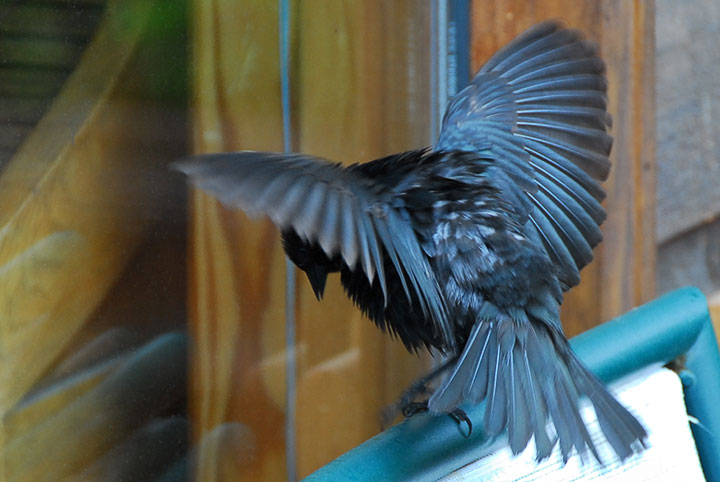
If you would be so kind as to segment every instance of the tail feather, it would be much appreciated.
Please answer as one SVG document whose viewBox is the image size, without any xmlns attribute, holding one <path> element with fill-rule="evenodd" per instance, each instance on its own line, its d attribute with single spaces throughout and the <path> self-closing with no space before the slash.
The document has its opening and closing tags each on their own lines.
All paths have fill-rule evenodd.
<svg viewBox="0 0 720 482">
<path fill-rule="evenodd" d="M 544 382 L 541 386 L 541 391 L 547 402 L 564 462 L 566 462 L 574 447 L 579 453 L 583 453 L 588 449 L 597 457 L 597 452 L 579 411 L 579 400 L 580 396 L 563 366 L 559 364 L 551 341 L 546 329 L 537 329 L 531 328 L 527 343 L 528 353 L 534 366 L 538 371 Z"/>
<path fill-rule="evenodd" d="M 597 460 L 601 461 L 598 452 L 586 427 L 578 408 L 580 397 L 575 388 L 570 380 L 566 378 L 562 378 L 555 381 L 558 385 L 558 394 L 563 403 L 563 409 L 558 416 L 553 420 L 555 427 L 562 425 L 567 426 L 571 434 L 571 438 L 569 441 L 569 449 L 562 451 L 563 460 L 567 461 L 572 452 L 573 446 L 579 454 L 584 454 L 586 450 L 590 450 Z"/>
<path fill-rule="evenodd" d="M 581 455 L 589 452 L 602 464 L 600 456 L 580 412 L 580 401 L 583 396 L 588 397 L 595 410 L 602 432 L 620 459 L 624 460 L 643 446 L 647 434 L 641 424 L 613 397 L 596 377 L 590 373 L 573 353 L 562 335 L 543 323 L 526 319 L 521 322 L 507 318 L 490 322 L 478 322 L 455 368 L 429 401 L 429 409 L 433 412 L 449 412 L 464 402 L 478 403 L 486 400 L 484 423 L 488 435 L 498 435 L 507 429 L 509 444 L 514 453 L 519 453 L 526 447 L 531 437 L 535 440 L 538 460 L 548 458 L 556 441 L 565 462 L 574 451 Z M 556 437 L 549 436 L 546 427 L 549 420 L 553 423 Z"/>
<path fill-rule="evenodd" d="M 489 435 L 497 435 L 501 433 L 506 425 L 506 414 L 507 398 L 503 374 L 501 364 L 503 356 L 498 347 L 497 341 L 491 345 L 490 353 L 494 353 L 495 357 L 490 359 L 487 395 L 487 403 L 485 413 L 485 427 Z"/>
<path fill-rule="evenodd" d="M 601 428 L 605 436 L 619 457 L 623 460 L 633 455 L 635 445 L 645 446 L 646 431 L 633 415 L 628 412 L 607 390 L 595 376 L 587 370 L 572 352 L 567 352 L 567 362 L 571 375 L 576 382 L 587 395 L 594 407 Z"/>
<path fill-rule="evenodd" d="M 473 327 L 466 344 L 467 349 L 462 352 L 449 376 L 450 379 L 459 380 L 470 380 L 469 384 L 446 383 L 435 391 L 433 395 L 437 412 L 443 411 L 448 412 L 457 407 L 464 399 L 484 399 L 486 392 L 470 395 L 464 391 L 474 386 L 485 390 L 487 386 L 487 361 L 483 357 L 488 346 L 491 333 L 491 324 L 477 324 Z M 484 367 L 484 373 L 478 373 L 480 367 Z"/>
<path fill-rule="evenodd" d="M 508 368 L 505 372 L 505 382 L 511 393 L 509 401 L 508 426 L 508 435 L 510 446 L 514 453 L 517 453 L 526 447 L 532 435 L 532 424 L 531 420 L 532 414 L 524 389 L 527 384 L 522 381 L 523 371 L 523 367 L 520 362 L 523 360 L 521 353 L 517 353 L 522 349 L 516 344 L 513 348 L 513 353 L 509 360 L 510 364 Z"/>
<path fill-rule="evenodd" d="M 547 405 L 544 399 L 541 395 L 541 384 L 535 371 L 531 368 L 527 352 L 517 347 L 516 350 L 521 351 L 523 366 L 522 375 L 520 378 L 522 389 L 526 397 L 532 425 L 532 434 L 535 439 L 538 461 L 547 458 L 551 453 L 555 443 L 547 434 L 546 427 L 546 423 L 548 419 L 548 412 Z"/>
<path fill-rule="evenodd" d="M 481 337 L 482 345 L 478 352 L 477 359 L 471 377 L 463 388 L 463 398 L 470 400 L 480 400 L 484 399 L 487 392 L 489 365 L 490 356 L 486 356 L 487 351 L 494 342 L 491 342 L 491 332 L 490 328 L 486 323 L 486 328 L 484 331 L 484 336 Z"/>
</svg>

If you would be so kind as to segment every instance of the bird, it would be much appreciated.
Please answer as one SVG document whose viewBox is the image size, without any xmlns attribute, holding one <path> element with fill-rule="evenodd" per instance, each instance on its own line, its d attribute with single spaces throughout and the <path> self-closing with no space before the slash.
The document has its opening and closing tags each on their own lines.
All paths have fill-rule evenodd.
<svg viewBox="0 0 720 482">
<path fill-rule="evenodd" d="M 400 339 L 410 352 L 427 350 L 448 360 L 440 366 L 441 381 L 423 402 L 407 402 L 406 415 L 419 405 L 432 414 L 458 414 L 461 405 L 485 403 L 483 426 L 488 435 L 498 436 L 505 432 L 512 452 L 518 455 L 534 437 L 538 461 L 548 458 L 557 444 L 565 462 L 574 454 L 601 457 L 578 408 L 582 396 L 590 400 L 605 438 L 621 461 L 645 449 L 647 430 L 580 361 L 570 346 L 559 319 L 563 294 L 580 282 L 580 270 L 593 259 L 593 248 L 603 239 L 599 226 L 605 219 L 603 181 L 610 175 L 611 117 L 607 111 L 607 79 L 597 46 L 559 21 L 549 20 L 528 29 L 494 54 L 448 104 L 435 144 L 361 163 L 344 165 L 304 153 L 245 151 L 194 156 L 178 161 L 174 167 L 187 175 L 191 183 L 228 206 L 244 210 L 249 216 L 266 216 L 279 228 L 287 257 L 306 274 L 316 298 L 322 299 L 328 274 L 338 272 L 346 295 L 381 329 Z"/>
</svg>

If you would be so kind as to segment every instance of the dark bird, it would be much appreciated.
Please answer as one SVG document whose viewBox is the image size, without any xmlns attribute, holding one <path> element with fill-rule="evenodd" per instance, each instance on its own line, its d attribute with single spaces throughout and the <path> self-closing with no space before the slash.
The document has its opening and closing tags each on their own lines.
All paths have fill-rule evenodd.
<svg viewBox="0 0 720 482">
<path fill-rule="evenodd" d="M 436 145 L 346 167 L 304 154 L 253 152 L 221 153 L 195 157 L 176 164 L 197 187 L 252 215 L 265 214 L 281 229 L 285 253 L 307 276 L 317 297 L 321 299 L 328 273 L 339 272 L 341 282 L 348 295 L 378 327 L 397 336 L 411 352 L 423 348 L 448 356 L 443 380 L 423 406 L 432 413 L 454 413 L 462 403 L 486 402 L 484 427 L 491 436 L 507 430 L 511 449 L 518 454 L 534 436 L 538 459 L 546 459 L 557 441 L 565 461 L 574 450 L 599 456 L 578 409 L 580 398 L 585 395 L 593 405 L 603 433 L 621 460 L 642 449 L 647 432 L 572 352 L 558 317 L 563 293 L 580 282 L 579 271 L 592 260 L 592 248 L 602 240 L 599 225 L 605 220 L 601 182 L 609 176 L 611 144 L 603 63 L 594 44 L 555 22 L 545 22 L 525 32 L 496 54 L 479 70 L 472 82 L 449 103 Z"/>
</svg>

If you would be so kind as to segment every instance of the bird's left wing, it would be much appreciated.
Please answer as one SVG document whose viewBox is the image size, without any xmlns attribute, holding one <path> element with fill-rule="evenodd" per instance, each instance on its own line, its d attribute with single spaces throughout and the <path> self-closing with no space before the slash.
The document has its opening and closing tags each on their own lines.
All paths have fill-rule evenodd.
<svg viewBox="0 0 720 482">
<path fill-rule="evenodd" d="M 339 255 L 351 269 L 359 266 L 372 284 L 376 276 L 388 303 L 387 296 L 385 254 L 401 282 L 408 298 L 414 297 L 425 315 L 431 318 L 438 330 L 438 334 L 449 347 L 455 347 L 455 337 L 448 321 L 444 299 L 432 270 L 419 245 L 417 237 L 403 209 L 388 192 L 360 173 L 310 155 L 245 151 L 197 156 L 177 163 L 173 166 L 188 175 L 194 185 L 219 199 L 223 204 L 241 209 L 251 216 L 266 215 L 282 230 L 291 228 L 303 239 L 310 243 L 317 243 L 330 259 Z"/>
</svg>

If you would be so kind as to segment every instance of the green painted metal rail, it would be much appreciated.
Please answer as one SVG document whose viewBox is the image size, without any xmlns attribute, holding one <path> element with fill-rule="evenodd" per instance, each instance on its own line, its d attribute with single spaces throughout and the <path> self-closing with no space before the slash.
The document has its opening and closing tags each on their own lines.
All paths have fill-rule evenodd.
<svg viewBox="0 0 720 482">
<path fill-rule="evenodd" d="M 699 420 L 701 424 L 691 426 L 707 481 L 720 482 L 720 360 L 718 347 L 703 294 L 697 288 L 683 288 L 644 305 L 572 339 L 571 345 L 593 372 L 607 383 L 651 365 L 661 365 L 687 354 L 686 370 L 681 374 L 688 412 Z M 457 424 L 448 417 L 421 415 L 412 418 L 374 437 L 308 476 L 306 481 L 366 481 L 435 480 L 493 451 L 494 447 L 504 443 L 504 439 L 494 440 L 481 431 L 484 408 L 480 406 L 466 408 L 475 428 L 470 438 L 459 437 Z"/>
</svg>

